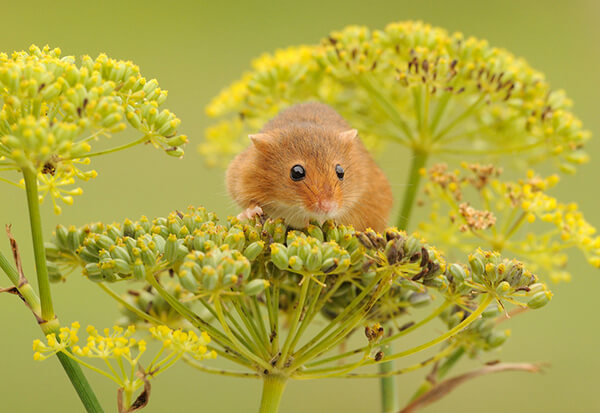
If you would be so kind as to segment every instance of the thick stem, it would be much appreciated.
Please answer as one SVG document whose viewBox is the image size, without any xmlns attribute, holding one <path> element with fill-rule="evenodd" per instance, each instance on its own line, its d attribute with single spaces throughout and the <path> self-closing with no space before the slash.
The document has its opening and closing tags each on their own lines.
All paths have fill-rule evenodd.
<svg viewBox="0 0 600 413">
<path fill-rule="evenodd" d="M 35 313 L 37 308 L 41 308 L 41 318 L 46 321 L 40 325 L 44 333 L 59 335 L 59 324 L 54 313 L 53 308 L 42 233 L 42 228 L 37 186 L 37 176 L 35 171 L 24 169 L 23 173 L 25 181 L 35 259 L 40 299 L 36 297 L 33 290 L 25 289 L 27 296 L 23 296 Z M 104 411 L 101 406 L 79 365 L 65 354 L 58 352 L 57 356 L 79 397 L 88 413 L 100 413 Z M 3 259 L 2 267 L 14 283 L 17 271 Z M 30 287 L 28 283 L 19 287 L 17 278 L 16 288 Z"/>
<path fill-rule="evenodd" d="M 52 320 L 55 316 L 52 300 L 46 260 L 39 203 L 39 197 L 37 185 L 37 176 L 36 172 L 29 169 L 22 169 L 26 188 L 27 199 L 34 252 L 39 294 L 40 295 L 42 318 L 47 321 Z"/>
<path fill-rule="evenodd" d="M 425 166 L 428 157 L 428 153 L 422 150 L 414 149 L 409 175 L 405 189 L 402 207 L 397 222 L 398 229 L 407 230 L 409 221 L 419 187 L 421 176 L 420 170 Z"/>
<path fill-rule="evenodd" d="M 279 409 L 279 406 L 285 386 L 287 381 L 287 377 L 276 375 L 266 375 L 263 380 L 263 389 L 261 403 L 259 413 L 277 413 Z"/>
<path fill-rule="evenodd" d="M 396 390 L 396 376 L 385 376 L 380 378 L 381 408 L 382 413 L 394 413 L 400 410 L 400 404 L 398 394 Z M 388 374 L 394 370 L 394 362 L 390 360 L 391 361 L 384 362 L 378 365 L 378 372 L 383 375 Z M 393 353 L 394 351 L 391 343 L 381 346 L 385 358 Z M 388 330 L 391 327 L 391 323 L 387 323 L 384 329 Z"/>
</svg>

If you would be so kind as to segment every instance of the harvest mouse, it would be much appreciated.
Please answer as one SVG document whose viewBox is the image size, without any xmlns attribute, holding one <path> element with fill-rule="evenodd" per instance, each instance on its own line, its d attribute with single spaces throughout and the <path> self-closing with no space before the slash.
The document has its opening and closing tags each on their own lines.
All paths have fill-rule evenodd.
<svg viewBox="0 0 600 413">
<path fill-rule="evenodd" d="M 342 224 L 351 225 L 359 231 L 370 227 L 379 232 L 384 229 L 393 201 L 390 184 L 362 143 L 356 129 L 352 129 L 336 111 L 326 104 L 312 102 L 295 105 L 284 110 L 266 124 L 260 132 L 249 136 L 253 143 L 231 162 L 226 173 L 227 188 L 234 200 L 242 207 L 247 209 L 238 217 L 247 218 L 263 213 L 273 218 L 283 218 L 288 225 L 295 228 L 305 228 L 311 219 L 320 222 L 330 219 Z"/>
</svg>

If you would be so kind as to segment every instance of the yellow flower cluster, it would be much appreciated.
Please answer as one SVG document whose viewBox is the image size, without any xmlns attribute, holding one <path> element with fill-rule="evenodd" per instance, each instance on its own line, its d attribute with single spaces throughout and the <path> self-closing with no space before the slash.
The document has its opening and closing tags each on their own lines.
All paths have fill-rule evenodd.
<svg viewBox="0 0 600 413">
<path fill-rule="evenodd" d="M 557 174 L 542 179 L 532 171 L 528 171 L 527 178 L 512 182 L 503 181 L 498 178 L 500 170 L 463 163 L 462 170 L 448 171 L 445 165 L 437 165 L 431 168 L 425 191 L 431 200 L 433 210 L 429 220 L 419 225 L 425 236 L 449 247 L 469 251 L 483 242 L 498 251 L 507 250 L 521 257 L 530 269 L 539 273 L 546 273 L 553 281 L 570 280 L 570 275 L 565 269 L 568 259 L 565 250 L 573 247 L 582 251 L 591 265 L 600 269 L 600 237 L 596 236 L 596 229 L 587 222 L 575 203 L 564 204 L 545 192 L 560 182 Z M 467 200 L 482 209 L 478 213 L 493 214 L 497 222 L 490 228 L 478 228 L 468 224 L 468 217 L 461 213 Z M 538 220 L 552 224 L 552 228 L 543 231 L 542 226 L 534 223 Z"/>
<path fill-rule="evenodd" d="M 588 156 L 581 149 L 589 134 L 570 110 L 572 104 L 562 91 L 553 91 L 542 74 L 506 50 L 491 47 L 486 41 L 453 33 L 418 22 L 401 22 L 388 25 L 385 29 L 371 31 L 365 27 L 351 26 L 331 34 L 318 45 L 293 47 L 260 57 L 242 78 L 221 92 L 207 107 L 207 115 L 220 119 L 215 126 L 208 127 L 206 142 L 201 145 L 201 151 L 212 164 L 220 156 L 230 156 L 246 143 L 246 134 L 255 132 L 280 110 L 292 104 L 310 100 L 320 100 L 333 106 L 356 128 L 371 146 L 382 141 L 394 141 L 425 152 L 481 156 L 502 154 L 519 155 L 529 160 L 553 159 L 563 172 L 573 172 L 576 165 L 586 161 Z"/>
<path fill-rule="evenodd" d="M 27 51 L 15 52 L 10 56 L 0 52 L 0 170 L 30 170 L 38 173 L 40 183 L 55 201 L 59 199 L 69 204 L 72 196 L 80 193 L 79 189 L 64 194 L 55 188 L 73 184 L 73 178 L 88 179 L 96 175 L 94 171 L 82 172 L 78 166 L 85 162 L 80 158 L 114 152 L 146 141 L 174 156 L 183 156 L 182 146 L 188 139 L 176 132 L 181 121 L 167 109 L 159 109 L 167 97 L 167 92 L 159 88 L 156 80 L 146 80 L 132 62 L 112 59 L 101 53 L 95 60 L 85 55 L 78 64 L 72 56 L 61 57 L 60 49 L 40 48 L 32 45 Z M 91 144 L 101 137 L 108 137 L 126 128 L 126 122 L 143 135 L 139 140 L 107 150 L 91 154 Z"/>
<path fill-rule="evenodd" d="M 186 354 L 198 360 L 216 357 L 216 351 L 208 351 L 206 346 L 210 343 L 210 337 L 206 332 L 202 332 L 199 337 L 192 331 L 185 332 L 181 330 L 173 330 L 164 325 L 150 328 L 150 332 L 153 338 L 163 343 L 163 348 L 167 349 L 179 355 Z"/>
<path fill-rule="evenodd" d="M 145 354 L 147 347 L 146 341 L 134 338 L 135 326 L 131 325 L 125 329 L 118 326 L 99 332 L 94 326 L 88 326 L 86 330 L 88 335 L 85 346 L 76 345 L 79 341 L 78 333 L 80 328 L 79 323 L 75 322 L 70 326 L 61 328 L 58 337 L 54 334 L 46 335 L 46 342 L 35 340 L 33 346 L 35 360 L 45 360 L 59 351 L 83 365 L 110 379 L 122 388 L 130 400 L 133 393 L 144 386 L 144 380 L 155 377 L 167 369 L 185 355 L 189 356 L 197 360 L 216 358 L 216 353 L 207 349 L 210 338 L 204 331 L 199 337 L 192 331 L 184 332 L 180 330 L 173 330 L 164 325 L 150 328 L 151 337 L 163 343 L 159 351 L 143 370 L 143 374 L 138 374 L 136 370 L 141 369 L 140 362 L 141 357 Z M 85 361 L 85 359 L 100 359 L 104 362 L 98 367 Z M 125 369 L 125 362 L 130 367 Z"/>
</svg>

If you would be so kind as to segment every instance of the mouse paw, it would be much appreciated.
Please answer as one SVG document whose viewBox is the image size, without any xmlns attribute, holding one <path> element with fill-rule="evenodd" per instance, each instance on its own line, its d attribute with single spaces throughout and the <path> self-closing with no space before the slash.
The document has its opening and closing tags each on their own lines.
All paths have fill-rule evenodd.
<svg viewBox="0 0 600 413">
<path fill-rule="evenodd" d="M 254 207 L 248 208 L 241 213 L 236 216 L 240 220 L 248 220 L 253 218 L 256 216 L 263 215 L 263 211 L 260 206 L 256 206 Z"/>
</svg>

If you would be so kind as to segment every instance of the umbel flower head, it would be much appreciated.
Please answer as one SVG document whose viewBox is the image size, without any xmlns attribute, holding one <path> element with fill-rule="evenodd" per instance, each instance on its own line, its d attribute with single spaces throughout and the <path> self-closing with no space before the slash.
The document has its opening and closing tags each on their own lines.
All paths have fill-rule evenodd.
<svg viewBox="0 0 600 413">
<path fill-rule="evenodd" d="M 47 194 L 55 201 L 59 199 L 68 204 L 72 203 L 72 196 L 80 194 L 80 189 L 65 189 L 73 184 L 75 178 L 85 180 L 95 177 L 96 171 L 81 171 L 80 166 L 90 163 L 86 157 L 112 152 L 143 142 L 147 142 L 171 155 L 179 157 L 183 155 L 182 145 L 187 141 L 186 136 L 176 134 L 180 121 L 171 111 L 161 108 L 167 97 L 167 92 L 161 89 L 155 79 L 148 80 L 141 75 L 138 67 L 131 62 L 112 59 L 101 53 L 95 60 L 85 55 L 79 62 L 72 56 L 61 57 L 61 49 L 40 48 L 32 45 L 27 51 L 15 52 L 10 56 L 0 53 L 0 100 L 2 104 L 0 112 L 0 171 L 26 169 L 39 173 L 41 195 Z M 128 124 L 143 135 L 136 141 L 94 153 L 90 153 L 93 143 L 103 137 L 108 137 L 124 130 Z M 58 213 L 61 209 L 55 203 L 55 209 Z"/>
<path fill-rule="evenodd" d="M 524 261 L 530 269 L 556 282 L 570 280 L 571 275 L 566 268 L 568 260 L 567 249 L 576 248 L 583 252 L 589 263 L 596 268 L 600 268 L 600 237 L 596 235 L 596 229 L 587 221 L 575 203 L 563 203 L 547 193 L 559 182 L 558 174 L 543 178 L 530 169 L 525 178 L 514 181 L 505 181 L 500 179 L 502 171 L 490 165 L 463 163 L 460 169 L 451 170 L 444 164 L 434 165 L 427 173 L 429 180 L 424 189 L 432 208 L 429 219 L 419 224 L 422 234 L 450 251 L 457 250 L 468 253 L 479 246 L 485 245 L 497 251 L 510 252 Z"/>
<path fill-rule="evenodd" d="M 252 63 L 252 69 L 214 98 L 207 108 L 207 115 L 221 119 L 208 129 L 200 150 L 211 164 L 239 152 L 239 148 L 246 145 L 246 135 L 257 131 L 280 110 L 290 105 L 309 100 L 317 100 L 330 104 L 360 131 L 360 135 L 371 147 L 389 140 L 429 154 L 449 154 L 482 156 L 519 155 L 516 159 L 538 162 L 549 159 L 564 172 L 573 172 L 576 165 L 586 161 L 588 157 L 581 148 L 590 135 L 570 110 L 572 104 L 563 91 L 552 90 L 542 74 L 508 51 L 490 46 L 486 41 L 454 33 L 419 22 L 390 23 L 384 30 L 370 30 L 365 27 L 351 26 L 331 34 L 316 45 L 292 47 L 261 56 Z"/>
<path fill-rule="evenodd" d="M 202 360 L 216 358 L 216 353 L 207 349 L 211 338 L 204 332 L 199 335 L 192 331 L 173 330 L 163 325 L 153 327 L 149 330 L 151 338 L 161 343 L 160 350 L 153 358 L 143 361 L 147 348 L 146 340 L 134 338 L 136 330 L 133 325 L 123 328 L 115 325 L 112 329 L 106 328 L 101 332 L 91 325 L 85 329 L 88 335 L 85 345 L 80 345 L 79 330 L 81 326 L 76 321 L 69 327 L 61 327 L 58 337 L 53 333 L 46 336 L 46 341 L 33 340 L 34 360 L 45 360 L 59 351 L 76 361 L 115 382 L 125 394 L 127 407 L 131 402 L 132 395 L 144 386 L 146 382 L 165 371 L 183 357 L 188 357 L 194 360 Z"/>
<path fill-rule="evenodd" d="M 233 217 L 221 223 L 216 216 L 202 208 L 190 208 L 162 217 L 109 224 L 95 223 L 78 228 L 58 226 L 52 240 L 46 246 L 54 280 L 64 279 L 68 272 L 80 267 L 85 276 L 106 291 L 126 309 L 128 322 L 138 322 L 137 326 L 186 323 L 207 332 L 217 353 L 246 368 L 245 372 L 212 369 L 188 356 L 188 363 L 202 371 L 236 376 L 269 378 L 274 375 L 296 379 L 377 377 L 378 373 L 354 372 L 360 368 L 425 351 L 440 343 L 446 344 L 423 362 L 405 366 L 388 374 L 401 374 L 442 361 L 461 348 L 472 356 L 498 347 L 508 335 L 494 328 L 496 322 L 511 307 L 537 309 L 548 303 L 552 295 L 522 263 L 501 257 L 499 253 L 478 249 L 469 256 L 468 264 L 449 263 L 438 250 L 419 237 L 391 228 L 381 235 L 371 230 L 357 232 L 351 227 L 327 222 L 300 230 L 291 230 L 282 221 L 257 217 L 244 223 Z M 443 332 L 418 346 L 385 356 L 381 347 L 438 318 L 443 320 Z M 177 349 L 197 345 L 164 327 L 151 329 L 151 335 L 165 340 L 178 339 Z M 332 354 L 358 328 L 365 329 L 364 342 L 354 349 Z M 128 282 L 143 283 L 130 296 L 120 297 L 109 289 L 108 283 Z M 433 306 L 428 315 L 415 322 L 413 308 Z M 399 326 L 385 332 L 382 323 L 388 321 Z"/>
</svg>

